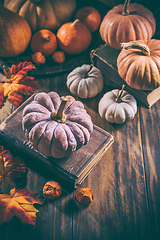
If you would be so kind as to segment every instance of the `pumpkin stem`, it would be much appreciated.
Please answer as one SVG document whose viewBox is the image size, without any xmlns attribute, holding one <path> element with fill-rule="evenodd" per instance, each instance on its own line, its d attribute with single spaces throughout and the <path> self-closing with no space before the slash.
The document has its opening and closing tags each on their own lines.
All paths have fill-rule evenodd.
<svg viewBox="0 0 160 240">
<path fill-rule="evenodd" d="M 128 42 L 124 43 L 126 42 L 120 44 L 122 48 L 127 49 L 136 49 L 141 50 L 144 55 L 149 56 L 150 56 L 150 50 L 148 46 L 146 44 L 135 41 L 129 41 L 131 42 L 126 43 Z"/>
<path fill-rule="evenodd" d="M 88 73 L 89 73 L 93 66 L 93 64 L 91 64 L 89 69 L 86 73 L 82 75 L 82 78 L 87 78 L 88 77 Z"/>
<path fill-rule="evenodd" d="M 117 98 L 114 100 L 118 103 L 121 102 L 121 97 L 124 90 L 125 85 L 123 83 L 121 91 Z"/>
<path fill-rule="evenodd" d="M 122 16 L 129 15 L 129 10 L 128 10 L 130 2 L 130 0 L 125 0 L 125 2 L 123 8 L 122 15 L 124 15 Z"/>
<path fill-rule="evenodd" d="M 68 100 L 67 98 L 62 98 L 62 100 L 57 112 L 52 112 L 51 115 L 51 119 L 57 121 L 59 123 L 65 123 L 66 119 L 67 119 L 67 115 L 65 114 L 64 114 L 63 110 L 64 112 L 64 108 Z"/>
<path fill-rule="evenodd" d="M 79 24 L 80 20 L 78 19 L 76 19 L 73 23 L 73 25 L 77 26 L 75 25 Z"/>
<path fill-rule="evenodd" d="M 90 15 L 93 11 L 92 7 L 91 9 L 85 9 L 83 13 L 84 15 L 85 16 L 86 16 Z"/>
<path fill-rule="evenodd" d="M 47 36 L 45 39 L 46 41 L 51 43 L 51 39 L 50 36 Z"/>
<path fill-rule="evenodd" d="M 90 9 L 89 12 L 90 15 L 93 11 L 93 9 Z"/>
</svg>

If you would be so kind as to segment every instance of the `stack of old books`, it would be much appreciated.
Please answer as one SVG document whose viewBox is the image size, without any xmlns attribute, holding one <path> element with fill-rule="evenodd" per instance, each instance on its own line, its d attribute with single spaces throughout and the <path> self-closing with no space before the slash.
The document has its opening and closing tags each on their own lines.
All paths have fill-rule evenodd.
<svg viewBox="0 0 160 240">
<path fill-rule="evenodd" d="M 106 44 L 105 44 L 103 45 L 102 45 L 98 48 L 92 51 L 90 55 L 91 55 L 91 60 L 97 68 L 99 68 L 101 72 L 104 77 L 105 84 L 111 86 L 115 88 L 121 89 L 123 84 L 125 85 L 125 90 L 134 96 L 137 100 L 138 101 L 142 102 L 145 106 L 149 108 L 150 107 L 157 102 L 160 98 L 160 87 L 157 88 L 151 91 L 148 91 L 138 90 L 129 86 L 119 75 L 117 69 L 117 58 L 121 50 L 117 50 L 113 48 Z"/>
</svg>

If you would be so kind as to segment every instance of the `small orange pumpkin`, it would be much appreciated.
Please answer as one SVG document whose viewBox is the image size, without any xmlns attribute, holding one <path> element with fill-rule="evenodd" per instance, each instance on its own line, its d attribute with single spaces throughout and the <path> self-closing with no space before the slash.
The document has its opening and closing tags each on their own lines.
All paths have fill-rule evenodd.
<svg viewBox="0 0 160 240">
<path fill-rule="evenodd" d="M 145 43 L 139 40 L 140 41 L 132 41 L 128 43 L 122 43 L 121 45 L 123 48 L 118 56 L 117 61 L 117 66 L 119 75 L 126 81 L 128 85 L 134 88 L 142 90 L 151 90 L 157 88 L 160 84 L 160 40 L 152 39 L 151 39 L 146 42 Z"/>
<path fill-rule="evenodd" d="M 38 31 L 32 36 L 30 46 L 32 51 L 35 52 L 41 52 L 45 57 L 50 55 L 56 50 L 57 46 L 57 39 L 55 34 L 51 31 L 47 29 L 43 29 Z"/>
<path fill-rule="evenodd" d="M 107 44 L 116 49 L 121 49 L 120 43 L 125 42 L 140 40 L 149 40 L 154 35 L 156 27 L 156 22 L 154 17 L 151 11 L 142 5 L 135 3 L 130 4 L 130 0 L 125 0 L 124 6 L 123 4 L 121 4 L 117 5 L 106 14 L 100 26 L 100 33 L 102 40 L 104 40 Z"/>
<path fill-rule="evenodd" d="M 57 38 L 59 46 L 63 51 L 69 54 L 78 54 L 86 50 L 89 46 L 91 42 L 92 38 L 92 36 L 90 30 L 82 23 L 81 23 L 79 19 L 77 19 L 73 22 L 68 22 L 62 25 L 59 29 L 57 33 Z"/>
<path fill-rule="evenodd" d="M 74 19 L 78 19 L 88 27 L 91 32 L 95 32 L 98 28 L 100 24 L 101 20 L 101 16 L 97 9 L 96 9 L 93 7 L 89 6 L 85 6 L 85 7 L 80 8 L 75 15 Z"/>
</svg>

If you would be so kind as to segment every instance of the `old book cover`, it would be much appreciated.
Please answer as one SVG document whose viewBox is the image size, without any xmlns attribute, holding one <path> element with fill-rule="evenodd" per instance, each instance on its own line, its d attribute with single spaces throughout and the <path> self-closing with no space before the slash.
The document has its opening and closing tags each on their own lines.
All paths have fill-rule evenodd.
<svg viewBox="0 0 160 240">
<path fill-rule="evenodd" d="M 60 159 L 53 158 L 51 157 L 47 157 L 36 150 L 28 143 L 23 131 L 22 126 L 22 113 L 25 106 L 33 100 L 34 95 L 33 95 L 28 99 L 8 117 L 5 121 L 1 123 L 0 128 L 0 141 L 6 148 L 22 157 L 30 167 L 38 171 L 47 173 L 55 178 L 56 177 L 61 184 L 68 188 L 72 187 L 75 188 L 80 185 L 85 178 L 89 173 L 97 164 L 113 142 L 113 136 L 106 131 L 94 125 L 94 129 L 89 142 L 84 146 L 76 151 L 68 157 Z"/>
<path fill-rule="evenodd" d="M 148 91 L 138 90 L 131 87 L 119 76 L 117 69 L 117 58 L 120 52 L 120 50 L 118 50 L 114 49 L 106 44 L 104 44 L 99 47 L 91 52 L 91 60 L 97 68 L 99 68 L 101 72 L 104 77 L 105 84 L 111 86 L 115 88 L 121 89 L 123 84 L 125 85 L 125 90 L 135 97 L 138 101 L 142 102 L 145 106 L 149 108 L 150 107 L 157 102 L 160 98 L 160 87 L 159 87 L 152 91 Z"/>
</svg>

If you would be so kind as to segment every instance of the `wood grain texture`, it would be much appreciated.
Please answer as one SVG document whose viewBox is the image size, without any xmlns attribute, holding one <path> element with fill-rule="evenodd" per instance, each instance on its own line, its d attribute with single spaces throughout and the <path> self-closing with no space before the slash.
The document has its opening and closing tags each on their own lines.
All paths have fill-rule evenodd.
<svg viewBox="0 0 160 240">
<path fill-rule="evenodd" d="M 25 240 L 29 239 L 50 240 L 112 240 L 158 240 L 160 235 L 159 224 L 160 226 L 160 196 L 159 189 L 160 185 L 159 170 L 159 156 L 160 130 L 159 126 L 160 110 L 160 101 L 150 109 L 139 106 L 138 111 L 134 119 L 121 125 L 111 124 L 100 117 L 97 111 L 98 102 L 101 94 L 93 99 L 81 101 L 85 104 L 86 111 L 91 115 L 93 123 L 111 133 L 114 138 L 114 143 L 81 185 L 93 188 L 94 200 L 89 206 L 83 206 L 76 200 L 75 196 L 78 189 L 69 194 L 63 191 L 62 197 L 54 201 L 46 201 L 43 206 L 38 206 L 39 212 L 37 216 L 37 221 L 35 226 L 23 226 L 15 216 L 9 223 L 4 223 L 0 228 L 0 240 L 7 240 L 13 239 L 18 240 Z M 66 95 L 70 93 L 65 84 L 67 73 L 45 79 L 37 79 L 40 86 L 40 90 L 47 91 L 56 91 L 61 95 Z M 50 176 L 43 176 L 34 171 L 29 169 L 27 177 L 27 183 L 26 188 L 32 192 L 42 193 L 42 188 L 46 181 L 50 180 Z M 11 186 L 6 183 L 2 187 L 1 192 L 8 192 Z"/>
<path fill-rule="evenodd" d="M 0 240 L 99 240 L 160 240 L 160 137 L 160 126 L 159 122 L 160 116 L 160 100 L 150 109 L 144 107 L 139 105 L 137 114 L 133 120 L 126 122 L 122 125 L 111 124 L 100 117 L 97 111 L 99 100 L 108 89 L 106 87 L 101 94 L 92 99 L 82 100 L 88 112 L 91 116 L 94 124 L 111 133 L 114 138 L 114 143 L 96 166 L 84 181 L 81 186 L 91 187 L 94 195 L 94 201 L 88 206 L 84 206 L 78 203 L 75 197 L 78 189 L 70 193 L 63 191 L 61 197 L 53 201 L 46 200 L 42 206 L 35 206 L 39 210 L 35 226 L 27 225 L 23 226 L 15 216 L 9 223 L 5 223 L 0 226 Z M 40 87 L 40 91 L 55 91 L 60 95 L 71 95 L 66 85 L 66 80 L 68 73 L 65 73 L 36 79 Z M 43 174 L 43 168 L 39 174 L 36 168 L 34 170 L 29 168 L 27 176 L 27 183 L 23 186 L 30 191 L 42 194 L 42 188 L 47 181 L 51 180 L 53 176 Z M 134 1 L 143 4 L 155 13 L 159 7 L 160 2 L 147 0 Z M 90 1 L 93 6 L 95 2 L 99 10 L 102 2 L 108 4 L 109 8 L 116 4 L 124 3 L 124 0 L 116 0 L 112 1 L 104 0 L 95 0 Z M 4 182 L 4 186 L 0 189 L 0 193 L 8 193 L 12 186 Z M 86 0 L 77 1 L 80 7 L 86 4 Z M 103 17 L 108 9 L 103 8 Z M 3 76 L 0 75 L 1 81 Z"/>
<path fill-rule="evenodd" d="M 28 138 L 26 137 L 22 128 L 22 118 L 24 110 L 28 106 L 33 102 L 37 95 L 33 94 L 3 122 L 0 126 L 0 142 L 2 142 L 4 147 L 8 147 L 11 152 L 18 152 L 19 156 L 23 158 L 28 166 L 32 167 L 38 165 L 36 169 L 43 168 L 46 173 L 50 173 L 56 175 L 63 183 L 63 188 L 65 184 L 68 190 L 69 186 L 73 188 L 80 184 L 83 180 L 97 163 L 98 163 L 100 159 L 112 144 L 114 140 L 112 135 L 108 132 L 94 125 L 91 120 L 88 124 L 92 123 L 93 131 L 90 136 L 89 143 L 85 144 L 70 155 L 62 158 L 61 159 L 48 157 L 43 154 L 41 154 L 39 150 L 35 150 L 33 146 L 29 143 Z M 14 126 L 14 131 L 12 130 Z"/>
<path fill-rule="evenodd" d="M 142 142 L 144 161 L 145 168 L 146 182 L 147 191 L 149 207 L 149 211 L 151 220 L 151 226 L 153 237 L 153 239 L 159 239 L 160 237 L 160 228 L 159 230 L 160 222 L 160 190 L 159 192 L 160 186 L 160 151 L 160 128 L 159 124 L 160 112 L 160 101 L 159 101 L 149 110 L 147 112 L 145 108 L 141 108 L 140 111 L 141 135 L 142 133 Z"/>
<path fill-rule="evenodd" d="M 15 217 L 8 223 L 4 223 L 0 228 L 0 232 L 1 240 L 8 239 L 16 239 L 14 240 L 22 239 L 26 240 L 31 239 L 29 240 L 36 239 L 54 239 L 58 240 L 64 239 L 67 234 L 68 240 L 72 238 L 72 215 L 66 203 L 70 201 L 73 197 L 73 193 L 69 194 L 63 191 L 61 196 L 55 201 L 50 201 L 46 199 L 42 207 L 37 205 L 36 204 L 36 208 L 40 211 L 37 215 L 36 226 L 28 225 L 24 225 Z M 43 177 L 34 171 L 29 169 L 27 176 L 27 184 L 25 187 L 31 192 L 35 192 L 41 195 L 43 187 L 46 182 L 51 180 Z M 9 192 L 11 186 L 4 184 L 0 192 Z"/>
<path fill-rule="evenodd" d="M 141 139 L 141 134 L 139 130 L 139 122 L 138 124 L 139 114 L 135 117 L 135 119 L 120 126 L 113 125 L 100 118 L 97 113 L 92 113 L 91 115 L 97 125 L 100 125 L 108 131 L 112 133 L 115 139 L 114 143 L 101 161 L 89 176 L 83 184 L 84 187 L 86 185 L 92 188 L 95 195 L 95 200 L 89 207 L 81 212 L 75 213 L 74 222 L 74 231 L 75 237 L 82 230 L 84 225 L 86 226 L 90 233 L 87 239 L 150 239 L 151 234 L 148 213 L 147 199 L 145 185 L 145 178 L 143 162 Z M 87 219 L 85 223 L 80 225 L 76 224 L 76 220 L 79 216 L 82 222 L 82 219 Z M 81 239 L 85 238 L 85 233 L 83 231 Z"/>
</svg>

